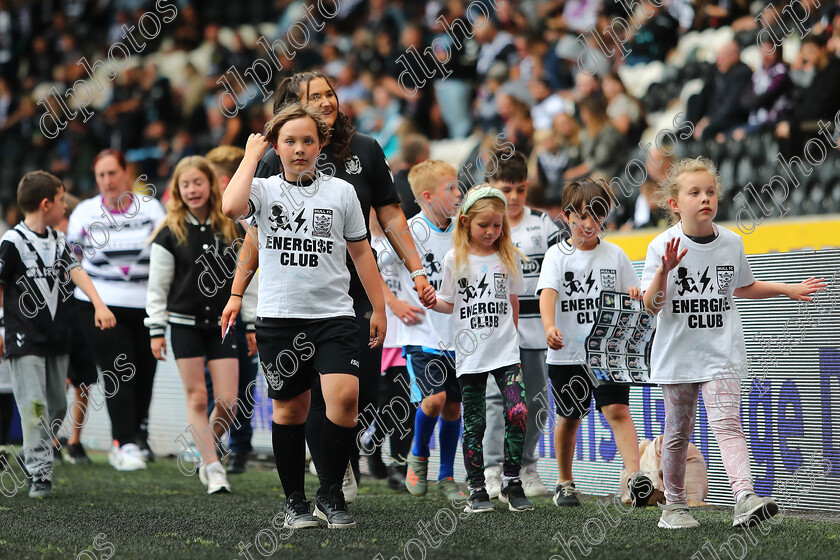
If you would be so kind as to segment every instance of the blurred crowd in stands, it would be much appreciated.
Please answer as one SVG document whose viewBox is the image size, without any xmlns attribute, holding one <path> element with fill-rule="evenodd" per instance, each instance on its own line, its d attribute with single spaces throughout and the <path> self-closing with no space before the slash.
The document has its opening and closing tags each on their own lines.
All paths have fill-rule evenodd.
<svg viewBox="0 0 840 560">
<path fill-rule="evenodd" d="M 109 82 L 90 107 L 93 117 L 72 119 L 56 138 L 46 138 L 39 124 L 49 103 L 39 103 L 53 87 L 62 94 L 87 75 L 79 60 L 106 60 L 108 48 L 156 4 L 146 0 L 0 0 L 0 204 L 11 213 L 18 179 L 27 171 L 41 167 L 60 176 L 71 191 L 84 196 L 95 188 L 90 162 L 101 148 L 123 149 L 138 176 L 143 173 L 161 191 L 178 159 L 224 144 L 243 145 L 249 133 L 262 130 L 273 101 L 256 95 L 231 118 L 224 115 L 224 75 L 232 67 L 241 75 L 258 58 L 269 59 L 257 39 L 284 40 L 295 22 L 307 27 L 309 41 L 290 58 L 276 52 L 284 72 L 275 72 L 269 90 L 290 73 L 317 67 L 333 78 L 342 109 L 358 129 L 378 139 L 396 172 L 427 152 L 418 147 L 418 134 L 431 141 L 474 137 L 483 145 L 500 133 L 530 159 L 533 204 L 548 205 L 559 198 L 564 181 L 585 175 L 620 176 L 653 125 L 652 115 L 678 108 L 693 127 L 689 146 L 657 151 L 647 162 L 649 182 L 661 177 L 670 157 L 744 142 L 752 135 L 766 145 L 759 157 L 772 160 L 774 148 L 789 157 L 801 153 L 805 142 L 818 134 L 817 119 L 833 123 L 840 104 L 840 3 L 780 0 L 773 5 L 745 0 L 613 0 L 473 0 L 486 11 L 463 0 L 240 0 L 236 2 L 163 0 L 177 7 L 177 15 Z M 410 47 L 422 54 L 429 46 L 451 74 L 430 76 L 416 92 L 405 86 Z M 674 54 L 687 34 L 711 29 L 729 29 L 732 35 L 705 59 Z M 669 69 L 658 82 L 632 96 L 632 70 L 660 61 Z M 642 207 L 616 213 L 614 227 L 641 227 L 661 220 Z M 583 47 L 597 55 L 597 73 L 589 76 L 577 66 Z M 757 45 L 757 39 L 766 41 L 748 66 L 741 52 Z M 693 96 L 680 96 L 689 80 L 699 83 Z M 326 5 L 336 16 L 326 19 L 317 11 Z M 627 38 L 615 19 L 627 22 Z M 649 185 L 641 184 L 641 202 Z M 809 30 L 803 41 L 799 29 Z"/>
</svg>

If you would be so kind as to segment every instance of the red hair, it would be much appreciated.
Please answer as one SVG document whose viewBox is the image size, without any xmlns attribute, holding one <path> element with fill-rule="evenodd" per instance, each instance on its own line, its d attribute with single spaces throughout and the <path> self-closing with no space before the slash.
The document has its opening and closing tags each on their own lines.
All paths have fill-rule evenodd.
<svg viewBox="0 0 840 560">
<path fill-rule="evenodd" d="M 94 170 L 99 161 L 104 158 L 110 156 L 114 157 L 117 161 L 119 165 L 123 170 L 127 169 L 127 162 L 123 152 L 118 150 L 108 149 L 104 149 L 97 154 L 93 161 L 92 166 Z"/>
</svg>

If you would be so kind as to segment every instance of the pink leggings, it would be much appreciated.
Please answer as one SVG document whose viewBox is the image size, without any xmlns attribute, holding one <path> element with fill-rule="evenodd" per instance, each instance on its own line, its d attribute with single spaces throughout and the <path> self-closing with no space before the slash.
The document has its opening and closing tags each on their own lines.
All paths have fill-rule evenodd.
<svg viewBox="0 0 840 560">
<path fill-rule="evenodd" d="M 734 496 L 743 490 L 753 491 L 748 448 L 740 420 L 740 379 L 736 377 L 717 378 L 703 383 L 669 384 L 661 385 L 665 408 L 665 428 L 662 447 L 662 468 L 667 504 L 686 502 L 685 481 L 686 461 L 690 435 L 694 429 L 699 392 L 702 388 L 709 425 L 714 433 L 720 450 L 722 462 L 727 472 Z"/>
</svg>

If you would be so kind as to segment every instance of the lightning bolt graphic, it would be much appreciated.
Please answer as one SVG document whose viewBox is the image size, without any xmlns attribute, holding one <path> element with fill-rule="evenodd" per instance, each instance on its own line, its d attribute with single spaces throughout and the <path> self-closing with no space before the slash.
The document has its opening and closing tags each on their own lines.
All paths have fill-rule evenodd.
<svg viewBox="0 0 840 560">
<path fill-rule="evenodd" d="M 594 285 L 595 282 L 592 276 L 592 272 L 590 269 L 590 271 L 586 280 L 587 281 L 585 281 L 588 287 L 587 290 L 587 294 L 589 293 Z"/>
<path fill-rule="evenodd" d="M 488 288 L 488 284 L 486 282 L 486 275 L 484 275 L 478 285 L 478 287 L 481 291 L 481 296 L 483 296 Z"/>
<path fill-rule="evenodd" d="M 296 217 L 295 216 L 294 222 L 298 224 L 295 232 L 296 234 L 305 223 L 305 218 L 304 220 L 303 215 L 304 211 L 302 209 Z"/>
<path fill-rule="evenodd" d="M 703 287 L 700 293 L 705 293 L 706 289 L 710 282 L 710 279 L 708 275 L 708 266 L 707 266 L 703 273 L 702 277 L 700 279 L 701 284 L 702 282 Z"/>
</svg>

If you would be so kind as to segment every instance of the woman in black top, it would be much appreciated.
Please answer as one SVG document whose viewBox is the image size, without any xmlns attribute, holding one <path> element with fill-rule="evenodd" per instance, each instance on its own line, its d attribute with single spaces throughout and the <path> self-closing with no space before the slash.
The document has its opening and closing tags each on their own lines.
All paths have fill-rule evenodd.
<svg viewBox="0 0 840 560">
<path fill-rule="evenodd" d="M 370 238 L 369 223 L 370 210 L 372 206 L 390 243 L 414 278 L 415 288 L 420 295 L 428 284 L 424 270 L 408 230 L 407 222 L 400 206 L 400 199 L 394 186 L 392 173 L 381 147 L 373 138 L 355 131 L 348 117 L 340 112 L 338 98 L 328 79 L 319 72 L 313 71 L 296 74 L 283 80 L 275 91 L 274 113 L 288 102 L 301 101 L 319 108 L 332 132 L 318 159 L 317 169 L 324 174 L 341 178 L 355 187 Z M 353 299 L 359 331 L 360 376 L 359 413 L 369 420 L 378 403 L 381 348 L 373 349 L 368 348 L 369 328 L 368 323 L 372 308 L 352 263 L 348 257 L 348 268 L 351 273 L 350 294 Z M 307 422 L 307 441 L 314 463 L 318 466 L 319 437 L 326 410 L 317 380 L 313 385 L 311 406 Z M 246 246 L 250 243 L 249 250 L 243 253 L 252 257 L 237 267 L 232 293 L 240 293 L 245 283 L 244 273 L 257 268 L 257 251 L 253 234 L 248 234 Z M 279 157 L 271 146 L 266 151 L 255 173 L 259 179 L 281 174 L 282 170 Z M 428 307 L 434 304 L 434 298 L 423 303 Z M 238 298 L 232 298 L 234 307 L 239 303 Z M 347 501 L 353 502 L 352 492 Z M 405 322 L 409 317 L 400 316 Z"/>
</svg>

